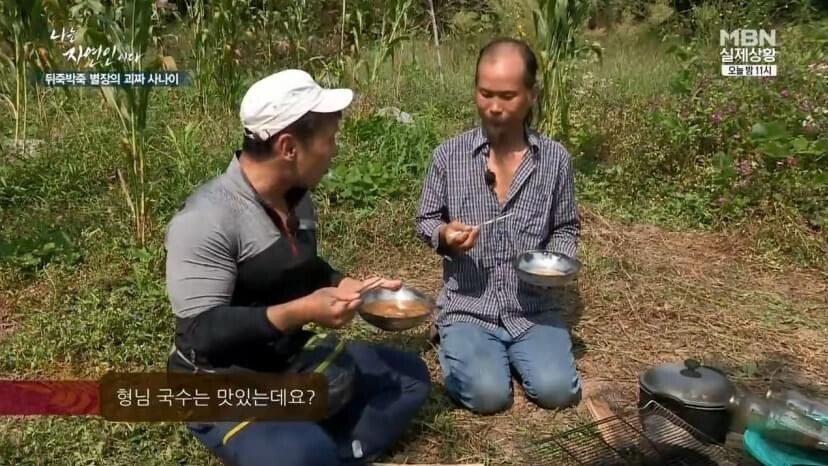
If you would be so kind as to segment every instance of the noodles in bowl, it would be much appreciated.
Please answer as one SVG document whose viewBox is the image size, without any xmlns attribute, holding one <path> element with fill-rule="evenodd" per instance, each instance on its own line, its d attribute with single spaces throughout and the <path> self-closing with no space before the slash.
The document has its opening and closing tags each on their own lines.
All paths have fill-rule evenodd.
<svg viewBox="0 0 828 466">
<path fill-rule="evenodd" d="M 416 302 L 379 301 L 378 301 L 363 305 L 362 312 L 382 317 L 391 318 L 405 318 L 422 316 L 430 313 L 431 311 L 428 307 L 420 303 Z"/>
<path fill-rule="evenodd" d="M 545 288 L 564 286 L 572 282 L 580 272 L 581 264 L 577 259 L 558 253 L 541 250 L 531 250 L 518 253 L 513 260 L 513 265 L 521 281 L 533 286 Z"/>
<path fill-rule="evenodd" d="M 363 294 L 362 299 L 363 303 L 359 311 L 361 317 L 369 323 L 381 329 L 389 331 L 398 331 L 412 328 L 426 321 L 433 311 L 435 306 L 433 300 L 416 290 L 409 288 L 403 288 L 397 291 L 393 291 L 381 289 L 373 290 Z"/>
</svg>

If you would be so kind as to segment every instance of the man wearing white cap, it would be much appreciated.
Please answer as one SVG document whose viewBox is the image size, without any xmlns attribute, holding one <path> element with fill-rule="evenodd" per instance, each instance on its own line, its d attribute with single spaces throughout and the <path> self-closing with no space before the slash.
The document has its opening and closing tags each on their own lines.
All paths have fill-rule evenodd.
<svg viewBox="0 0 828 466">
<path fill-rule="evenodd" d="M 242 100 L 240 115 L 245 134 L 241 150 L 236 152 L 225 172 L 197 189 L 171 221 L 166 236 L 167 264 L 167 288 L 176 318 L 176 334 L 168 365 L 169 371 L 223 373 L 240 371 L 279 372 L 294 370 L 309 342 L 322 346 L 304 326 L 310 322 L 329 329 L 341 328 L 353 318 L 360 303 L 359 289 L 368 282 L 344 277 L 317 255 L 316 218 L 309 191 L 321 181 L 336 152 L 336 137 L 341 112 L 350 105 L 354 94 L 348 89 L 323 89 L 303 70 L 285 70 L 256 82 Z M 430 385 L 428 369 L 416 355 L 374 345 L 353 342 L 345 345 L 341 353 L 331 352 L 334 363 L 323 365 L 338 372 L 335 379 L 353 381 L 342 393 L 343 405 L 322 422 L 224 422 L 190 425 L 190 429 L 203 444 L 227 463 L 241 466 L 264 465 L 310 465 L 317 466 L 363 464 L 381 455 L 404 433 L 428 396 Z M 400 281 L 383 279 L 378 286 L 398 290 Z"/>
</svg>

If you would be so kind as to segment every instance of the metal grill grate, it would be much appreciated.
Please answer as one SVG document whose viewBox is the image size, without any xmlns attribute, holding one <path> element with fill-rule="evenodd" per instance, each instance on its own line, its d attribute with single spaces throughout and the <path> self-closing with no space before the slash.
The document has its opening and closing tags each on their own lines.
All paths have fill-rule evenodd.
<svg viewBox="0 0 828 466">
<path fill-rule="evenodd" d="M 530 448 L 529 458 L 532 465 L 645 466 L 739 466 L 756 464 L 727 449 L 716 444 L 671 412 L 654 401 L 628 414 L 610 417 L 542 440 Z"/>
</svg>

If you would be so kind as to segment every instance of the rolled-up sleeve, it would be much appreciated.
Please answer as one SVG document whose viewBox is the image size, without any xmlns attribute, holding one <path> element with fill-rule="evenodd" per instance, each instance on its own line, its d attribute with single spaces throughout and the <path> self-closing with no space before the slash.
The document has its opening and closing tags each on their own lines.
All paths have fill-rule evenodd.
<svg viewBox="0 0 828 466">
<path fill-rule="evenodd" d="M 576 256 L 581 227 L 577 208 L 575 184 L 571 158 L 565 149 L 559 146 L 556 150 L 561 152 L 561 160 L 559 164 L 555 184 L 553 210 L 551 214 L 551 223 L 550 227 L 551 235 L 547 250 L 572 257 Z"/>
<path fill-rule="evenodd" d="M 433 153 L 431 162 L 422 188 L 416 220 L 416 227 L 418 236 L 435 250 L 439 249 L 439 240 L 438 229 L 447 222 L 446 189 L 446 180 L 445 161 L 441 149 L 437 148 Z"/>
</svg>

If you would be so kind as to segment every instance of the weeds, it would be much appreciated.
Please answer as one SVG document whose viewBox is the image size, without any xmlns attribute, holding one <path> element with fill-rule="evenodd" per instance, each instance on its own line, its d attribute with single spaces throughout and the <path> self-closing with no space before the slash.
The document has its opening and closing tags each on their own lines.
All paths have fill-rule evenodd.
<svg viewBox="0 0 828 466">
<path fill-rule="evenodd" d="M 245 34 L 252 35 L 252 32 L 240 18 L 246 18 L 250 7 L 250 0 L 221 0 L 217 3 L 211 2 L 212 7 L 208 10 L 206 0 L 195 0 L 190 11 L 191 31 L 193 38 L 192 52 L 196 78 L 202 105 L 202 110 L 206 111 L 211 94 L 209 89 L 214 88 L 222 103 L 229 107 L 236 102 L 243 88 L 244 81 L 241 77 L 242 39 Z"/>
<path fill-rule="evenodd" d="M 152 47 L 156 42 L 152 3 L 140 0 L 127 0 L 121 3 L 102 9 L 90 1 L 90 7 L 98 12 L 98 16 L 88 16 L 81 36 L 94 46 L 105 47 L 113 46 L 119 53 L 118 59 L 112 60 L 111 69 L 121 72 L 150 72 L 159 70 L 165 63 L 172 63 L 169 58 L 158 56 Z M 115 112 L 121 125 L 121 148 L 126 156 L 127 166 L 126 177 L 120 167 L 116 172 L 120 185 L 133 219 L 135 235 L 139 244 L 145 244 L 150 216 L 149 200 L 146 195 L 145 158 L 145 143 L 148 111 L 152 86 L 111 88 L 103 85 L 100 90 L 104 99 Z M 121 54 L 128 54 L 136 59 L 123 59 Z"/>
<path fill-rule="evenodd" d="M 586 45 L 579 36 L 579 30 L 589 16 L 592 7 L 589 2 L 579 1 L 538 0 L 533 12 L 534 39 L 539 53 L 539 68 L 543 77 L 538 98 L 539 116 L 538 128 L 544 133 L 554 134 L 563 141 L 568 143 L 570 139 L 570 114 L 572 79 L 571 73 L 574 59 L 583 51 L 588 50 L 600 55 L 600 48 L 592 44 Z"/>
<path fill-rule="evenodd" d="M 21 140 L 25 140 L 27 134 L 28 94 L 31 70 L 44 72 L 52 64 L 48 52 L 53 49 L 50 40 L 51 33 L 48 20 L 48 11 L 50 7 L 54 15 L 59 14 L 60 4 L 54 0 L 4 0 L 0 5 L 0 35 L 5 43 L 10 44 L 13 50 L 11 57 L 0 46 L 0 66 L 14 72 L 13 80 L 7 76 L 0 79 L 0 98 L 9 105 L 15 122 L 14 137 L 15 151 L 22 150 L 18 146 Z M 10 98 L 12 86 L 14 90 L 14 100 Z"/>
<path fill-rule="evenodd" d="M 425 172 L 428 159 L 425 155 L 431 152 L 438 141 L 434 122 L 428 119 L 407 125 L 382 116 L 374 116 L 348 123 L 342 143 L 343 154 L 335 164 L 321 190 L 334 206 L 346 206 L 360 209 L 373 207 L 381 200 L 411 200 L 418 191 L 418 185 Z"/>
<path fill-rule="evenodd" d="M 20 164 L 0 164 L 0 284 L 0 307 L 10 300 L 20 317 L 0 345 L 0 369 L 14 377 L 94 377 L 109 369 L 138 370 L 163 366 L 174 330 L 163 279 L 163 225 L 192 189 L 221 172 L 235 143 L 236 118 L 228 114 L 227 88 L 207 71 L 228 57 L 227 69 L 272 72 L 270 63 L 330 70 L 329 83 L 351 80 L 344 58 L 361 59 L 356 75 L 362 97 L 343 121 L 340 150 L 329 176 L 315 193 L 320 217 L 320 251 L 346 271 L 392 274 L 435 292 L 440 279 L 438 260 L 414 237 L 411 219 L 430 154 L 438 143 L 476 121 L 470 86 L 477 47 L 460 37 L 441 45 L 445 86 L 440 82 L 430 34 L 412 2 L 408 17 L 365 1 L 327 2 L 352 16 L 329 18 L 340 30 L 291 47 L 283 29 L 298 20 L 305 35 L 319 35 L 317 17 L 306 11 L 292 19 L 277 14 L 250 12 L 242 2 L 230 6 L 251 19 L 207 38 L 201 47 L 197 89 L 182 88 L 159 100 L 113 91 L 116 120 L 95 120 L 102 106 L 96 95 L 76 99 L 72 111 L 53 115 L 53 128 L 34 128 L 51 136 L 48 155 Z M 649 33 L 638 41 L 638 25 L 624 31 L 624 38 L 608 34 L 603 64 L 565 54 L 572 91 L 569 117 L 579 199 L 585 213 L 586 304 L 596 312 L 576 332 L 588 342 L 587 363 L 607 367 L 604 355 L 633 352 L 624 342 L 639 341 L 648 347 L 666 348 L 660 358 L 686 350 L 687 339 L 667 339 L 676 317 L 711 308 L 694 322 L 725 321 L 721 328 L 744 331 L 705 340 L 706 327 L 692 327 L 694 350 L 752 351 L 784 340 L 795 362 L 824 361 L 824 314 L 817 273 L 789 276 L 767 270 L 792 263 L 826 269 L 826 124 L 825 77 L 828 73 L 824 24 L 814 23 L 801 28 L 784 25 L 784 79 L 760 81 L 718 79 L 716 57 L 699 39 L 678 54 L 666 56 L 666 46 Z M 179 425 L 144 426 L 47 419 L 2 423 L 0 458 L 15 464 L 211 464 L 215 460 Z M 490 464 L 509 463 L 503 448 L 493 448 L 486 424 L 453 411 L 439 390 L 417 422 L 423 432 L 401 447 L 400 463 L 415 458 L 445 462 L 480 457 Z M 132 47 L 129 23 L 152 25 L 147 53 L 160 46 L 155 23 L 131 18 L 122 1 L 107 9 L 94 1 L 78 1 L 74 17 L 88 26 L 87 41 L 108 44 L 121 33 L 123 47 Z M 118 166 L 122 175 L 142 175 L 145 191 L 129 184 L 137 212 L 142 194 L 153 201 L 143 247 L 131 239 L 136 222 L 113 207 L 123 196 L 110 152 L 123 140 L 129 162 Z M 746 243 L 760 252 L 761 278 L 750 280 L 750 271 L 732 264 Z M 543 426 L 549 418 L 524 408 L 500 418 L 524 426 Z M 675 228 L 736 231 L 743 240 L 691 232 L 667 232 L 639 224 L 657 223 Z M 251 27 L 255 37 L 269 36 L 269 47 L 245 63 L 244 49 Z M 618 338 L 607 323 L 641 314 L 645 325 L 626 326 L 632 337 Z M 414 115 L 410 125 L 377 115 L 377 106 L 394 105 Z M 240 62 L 206 45 L 214 41 L 241 47 Z M 192 12 L 190 28 L 207 28 L 212 18 Z M 811 298 L 781 296 L 797 286 L 813 289 Z M 91 21 L 105 13 L 116 23 L 111 30 Z M 619 380 L 634 368 L 622 363 L 610 367 Z M 603 221 L 595 212 L 629 220 L 629 224 Z M 188 102 L 199 99 L 204 112 L 192 112 Z M 325 46 L 340 42 L 340 51 L 327 55 Z M 768 283 L 781 294 L 768 302 Z M 432 353 L 424 354 L 435 371 L 439 364 Z M 762 374 L 761 363 L 741 376 Z M 625 293 L 617 290 L 618 279 L 630 285 Z M 350 336 L 368 335 L 366 329 L 352 329 Z M 574 421 L 561 412 L 561 426 Z M 631 315 L 629 302 L 642 303 Z M 815 378 L 822 365 L 806 372 Z M 309 12 L 321 4 L 308 0 Z M 136 162 L 137 146 L 145 164 Z"/>
<path fill-rule="evenodd" d="M 28 238 L 4 245 L 0 244 L 0 263 L 18 269 L 23 277 L 30 277 L 50 263 L 59 262 L 69 265 L 74 265 L 80 262 L 83 257 L 82 253 L 70 238 L 66 232 L 52 227 L 50 231 L 43 231 L 38 238 Z"/>
<path fill-rule="evenodd" d="M 306 45 L 310 35 L 309 33 L 311 18 L 309 14 L 309 0 L 298 0 L 290 3 L 285 9 L 284 18 L 281 24 L 280 30 L 287 38 L 295 66 L 303 66 L 305 57 L 309 50 Z"/>
<path fill-rule="evenodd" d="M 364 41 L 368 36 L 367 24 L 364 20 L 365 16 L 362 9 L 357 8 L 355 14 L 346 16 L 345 24 L 351 24 L 350 32 L 352 44 L 347 54 L 340 56 L 340 67 L 347 73 L 349 84 L 362 89 L 367 89 L 375 83 L 379 75 L 380 67 L 390 59 L 393 63 L 400 44 L 410 38 L 409 23 L 409 13 L 413 4 L 413 0 L 394 0 L 382 6 L 379 31 L 374 44 L 374 49 L 370 51 Z"/>
</svg>

